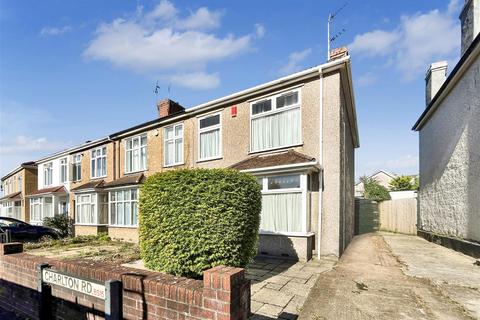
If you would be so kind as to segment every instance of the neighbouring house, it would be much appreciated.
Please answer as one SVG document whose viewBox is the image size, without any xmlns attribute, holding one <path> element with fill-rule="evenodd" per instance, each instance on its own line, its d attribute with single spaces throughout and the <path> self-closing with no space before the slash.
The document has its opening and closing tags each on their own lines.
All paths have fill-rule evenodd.
<svg viewBox="0 0 480 320">
<path fill-rule="evenodd" d="M 75 234 L 95 234 L 106 231 L 113 238 L 138 242 L 138 202 L 140 187 L 146 177 L 154 173 L 181 168 L 231 168 L 255 175 L 262 187 L 263 207 L 261 219 L 259 253 L 308 260 L 313 254 L 340 256 L 354 235 L 354 150 L 359 144 L 350 60 L 347 50 L 343 48 L 332 52 L 330 62 L 186 109 L 178 103 L 168 99 L 157 104 L 158 117 L 150 121 L 112 134 L 105 138 L 91 142 L 39 160 L 39 190 L 30 198 L 31 210 L 37 212 L 35 205 L 39 203 L 38 219 L 68 210 L 75 223 Z"/>
<path fill-rule="evenodd" d="M 390 188 L 390 183 L 393 179 L 397 177 L 397 175 L 383 170 L 380 170 L 366 177 L 370 179 L 375 179 L 378 183 L 388 189 Z M 360 181 L 355 184 L 355 196 L 358 197 L 363 197 L 364 191 L 364 185 L 362 181 Z"/>
<path fill-rule="evenodd" d="M 12 217 L 24 221 L 29 221 L 30 215 L 28 199 L 26 197 L 37 190 L 37 165 L 33 162 L 25 162 L 1 178 L 1 184 L 3 192 L 3 195 L 0 199 L 0 216 Z"/>
<path fill-rule="evenodd" d="M 480 58 L 480 0 L 466 0 L 460 16 L 462 29 L 461 42 L 461 58 L 448 77 L 446 77 L 447 62 L 432 63 L 426 74 L 426 108 L 412 129 L 419 132 L 420 164 L 419 219 L 419 229 L 426 232 L 480 241 Z"/>
</svg>

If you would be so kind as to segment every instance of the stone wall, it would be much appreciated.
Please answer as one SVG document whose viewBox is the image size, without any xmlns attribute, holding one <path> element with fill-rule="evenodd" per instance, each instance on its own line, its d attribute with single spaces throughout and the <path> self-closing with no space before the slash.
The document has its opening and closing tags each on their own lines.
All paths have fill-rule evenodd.
<svg viewBox="0 0 480 320">
<path fill-rule="evenodd" d="M 128 319 L 217 319 L 247 319 L 250 312 L 250 281 L 245 279 L 244 269 L 220 266 L 205 271 L 203 280 L 197 280 L 150 271 L 128 268 L 117 265 L 83 260 L 56 260 L 22 253 L 22 244 L 0 244 L 0 307 L 33 319 L 39 319 L 41 293 L 37 292 L 38 280 L 38 267 L 43 263 L 48 263 L 54 270 L 67 273 L 73 276 L 99 282 L 110 280 L 120 280 L 123 285 L 123 318 Z M 51 313 L 53 319 L 105 319 L 104 301 L 97 298 L 74 292 L 67 289 L 52 286 Z"/>
</svg>

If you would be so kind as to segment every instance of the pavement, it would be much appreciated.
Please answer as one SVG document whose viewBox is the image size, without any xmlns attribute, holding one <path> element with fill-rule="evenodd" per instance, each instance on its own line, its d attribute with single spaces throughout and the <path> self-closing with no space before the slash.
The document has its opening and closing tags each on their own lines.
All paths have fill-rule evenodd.
<svg viewBox="0 0 480 320">
<path fill-rule="evenodd" d="M 299 319 L 325 320 L 330 319 L 439 319 L 480 319 L 480 267 L 475 265 L 476 259 L 434 244 L 415 236 L 383 233 L 372 233 L 355 237 L 335 267 L 330 271 L 320 274 L 300 312 Z"/>
<path fill-rule="evenodd" d="M 305 300 L 320 274 L 331 270 L 337 261 L 337 257 L 325 257 L 320 262 L 316 260 L 312 260 L 308 262 L 299 262 L 277 258 L 256 258 L 254 262 L 249 265 L 246 270 L 247 278 L 251 279 L 252 283 L 251 292 L 251 311 L 253 314 L 249 319 L 256 320 L 281 319 L 297 319 Z"/>
</svg>

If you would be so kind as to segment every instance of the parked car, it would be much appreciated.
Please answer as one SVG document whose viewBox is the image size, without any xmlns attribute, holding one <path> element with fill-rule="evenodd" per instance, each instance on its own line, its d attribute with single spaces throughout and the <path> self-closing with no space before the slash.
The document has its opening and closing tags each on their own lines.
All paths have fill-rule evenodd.
<svg viewBox="0 0 480 320">
<path fill-rule="evenodd" d="M 59 233 L 54 229 L 46 227 L 41 226 L 37 226 L 31 225 L 20 220 L 8 217 L 0 217 L 0 232 L 10 231 L 12 241 L 34 241 L 46 239 L 55 239 L 59 238 Z"/>
</svg>

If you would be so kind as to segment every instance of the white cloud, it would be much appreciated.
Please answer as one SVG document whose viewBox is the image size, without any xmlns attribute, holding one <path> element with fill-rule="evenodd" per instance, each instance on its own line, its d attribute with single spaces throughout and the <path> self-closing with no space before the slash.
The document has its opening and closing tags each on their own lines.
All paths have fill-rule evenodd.
<svg viewBox="0 0 480 320">
<path fill-rule="evenodd" d="M 395 66 L 405 80 L 411 80 L 417 76 L 424 73 L 429 64 L 437 60 L 453 60 L 459 55 L 460 29 L 456 12 L 459 7 L 458 0 L 451 0 L 446 11 L 434 10 L 429 12 L 402 16 L 399 26 L 391 31 L 377 30 L 358 35 L 349 46 L 352 53 L 367 57 L 385 58 L 389 66 Z"/>
<path fill-rule="evenodd" d="M 367 72 L 359 77 L 356 82 L 358 85 L 363 87 L 371 85 L 377 82 L 377 75 L 372 72 Z"/>
<path fill-rule="evenodd" d="M 73 142 L 63 138 L 59 138 L 58 129 L 61 125 L 61 119 L 48 113 L 42 108 L 35 108 L 27 107 L 16 101 L 2 99 L 0 102 L 0 176 L 2 176 L 23 162 L 34 160 L 42 156 L 73 146 Z"/>
<path fill-rule="evenodd" d="M 266 29 L 262 24 L 258 23 L 256 23 L 255 26 L 255 33 L 257 38 L 262 38 L 264 37 L 266 33 Z"/>
<path fill-rule="evenodd" d="M 40 35 L 45 36 L 55 36 L 63 34 L 68 32 L 72 30 L 72 27 L 68 25 L 61 27 L 45 27 L 41 29 L 40 34 Z"/>
<path fill-rule="evenodd" d="M 349 46 L 350 51 L 363 55 L 369 56 L 386 55 L 394 50 L 394 43 L 401 37 L 396 31 L 390 32 L 379 30 L 375 30 L 359 35 L 355 36 L 354 40 Z"/>
<path fill-rule="evenodd" d="M 154 73 L 163 72 L 167 75 L 174 73 L 173 78 L 180 84 L 192 88 L 211 88 L 218 85 L 220 81 L 218 75 L 207 74 L 206 69 L 208 63 L 232 57 L 250 50 L 251 46 L 252 35 L 235 36 L 231 34 L 221 37 L 205 31 L 220 27 L 220 22 L 223 12 L 219 11 L 212 11 L 204 7 L 189 13 L 185 18 L 179 17 L 178 11 L 170 1 L 162 0 L 151 12 L 143 13 L 142 7 L 138 9 L 135 17 L 127 19 L 118 18 L 109 23 L 103 23 L 98 26 L 93 39 L 84 52 L 84 56 L 90 59 L 107 61 L 116 66 L 143 73 Z M 197 85 L 193 85 L 193 79 L 200 81 Z M 186 78 L 185 74 L 194 75 Z"/>
<path fill-rule="evenodd" d="M 294 52 L 289 55 L 287 64 L 280 68 L 280 74 L 285 75 L 293 73 L 300 70 L 303 67 L 299 64 L 309 56 L 311 52 L 311 48 L 307 48 L 306 50 Z"/>
<path fill-rule="evenodd" d="M 208 74 L 200 72 L 192 73 L 176 74 L 170 77 L 170 80 L 175 83 L 184 87 L 195 89 L 211 89 L 216 88 L 220 84 L 220 80 L 217 74 Z"/>
<path fill-rule="evenodd" d="M 66 148 L 71 145 L 71 142 L 51 141 L 45 137 L 34 137 L 21 135 L 17 135 L 11 141 L 3 141 L 0 147 L 0 155 L 5 156 L 12 155 L 29 154 L 40 151 L 46 153 L 50 152 L 59 151 Z"/>
</svg>

